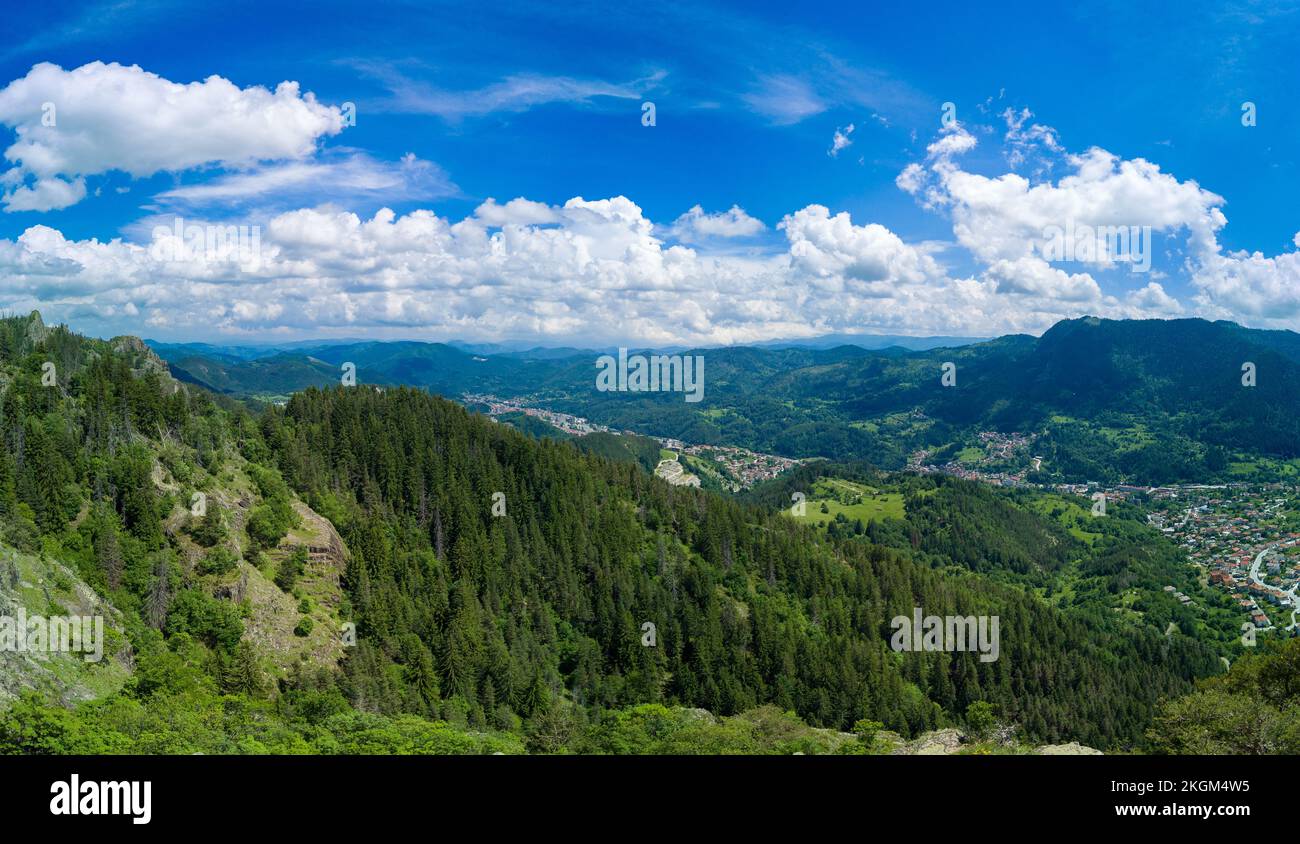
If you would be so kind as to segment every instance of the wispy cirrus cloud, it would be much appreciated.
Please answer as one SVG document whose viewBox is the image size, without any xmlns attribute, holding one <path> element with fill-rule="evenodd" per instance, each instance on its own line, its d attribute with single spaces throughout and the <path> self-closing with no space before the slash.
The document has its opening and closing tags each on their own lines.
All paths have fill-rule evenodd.
<svg viewBox="0 0 1300 844">
<path fill-rule="evenodd" d="M 754 89 L 743 95 L 742 99 L 750 109 L 779 125 L 794 124 L 828 109 L 828 103 L 815 90 L 810 82 L 791 75 L 775 74 L 760 76 L 756 81 Z"/>
<path fill-rule="evenodd" d="M 460 191 L 441 168 L 410 153 L 395 162 L 378 160 L 364 152 L 348 149 L 334 149 L 321 160 L 282 162 L 248 171 L 228 174 L 195 184 L 176 187 L 156 195 L 154 200 L 165 205 L 196 207 L 219 204 L 229 208 L 256 202 L 263 205 L 272 196 L 284 207 L 312 203 L 326 195 L 330 200 L 344 203 L 374 199 L 390 202 L 447 198 L 458 195 Z"/>
<path fill-rule="evenodd" d="M 772 59 L 778 64 L 805 68 L 799 71 L 761 73 L 754 78 L 750 87 L 740 98 L 749 110 L 766 118 L 775 125 L 791 125 L 835 108 L 865 108 L 872 112 L 872 117 L 885 126 L 890 125 L 890 117 L 914 116 L 932 104 L 932 99 L 883 70 L 847 61 L 832 53 L 809 46 L 795 45 L 788 55 Z"/>
<path fill-rule="evenodd" d="M 84 5 L 73 15 L 57 25 L 40 27 L 24 40 L 14 40 L 0 51 L 0 59 L 18 56 L 46 53 L 59 46 L 101 39 L 109 32 L 121 32 L 139 27 L 185 5 L 177 0 L 108 0 L 108 2 L 92 2 Z"/>
<path fill-rule="evenodd" d="M 626 82 L 610 82 L 605 80 L 527 73 L 512 74 L 496 82 L 478 88 L 458 90 L 440 87 L 430 82 L 408 76 L 388 64 L 356 62 L 357 69 L 379 82 L 387 91 L 386 96 L 371 104 L 372 108 L 402 113 L 431 114 L 452 122 L 501 112 L 516 113 L 551 104 L 590 105 L 599 99 L 608 98 L 631 100 L 641 98 L 664 78 L 665 72 L 657 71 L 644 77 Z"/>
</svg>

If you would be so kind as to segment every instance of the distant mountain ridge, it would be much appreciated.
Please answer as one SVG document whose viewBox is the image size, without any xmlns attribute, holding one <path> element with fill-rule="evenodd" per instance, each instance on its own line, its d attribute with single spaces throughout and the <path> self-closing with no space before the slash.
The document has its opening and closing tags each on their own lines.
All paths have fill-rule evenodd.
<svg viewBox="0 0 1300 844">
<path fill-rule="evenodd" d="M 441 342 L 399 340 L 369 341 L 358 338 L 344 339 L 313 339 L 267 344 L 232 345 L 197 342 L 178 343 L 147 339 L 143 341 L 163 357 L 207 356 L 227 361 L 250 360 L 288 353 L 310 354 L 321 349 L 378 342 L 394 344 L 412 342 L 447 346 L 472 355 L 491 355 L 516 357 L 528 359 L 556 359 L 617 351 L 615 346 L 593 347 L 549 346 L 532 342 L 468 342 L 456 340 Z M 827 349 L 839 346 L 854 346 L 873 350 L 897 347 L 909 350 L 924 350 L 940 347 L 956 347 L 985 341 L 990 338 L 946 336 L 921 336 L 839 333 L 803 338 L 779 339 L 739 345 L 760 348 L 804 348 Z M 687 350 L 688 346 L 655 347 L 659 352 L 679 352 Z M 641 348 L 640 344 L 632 344 L 632 348 Z M 704 348 L 730 348 L 725 346 Z"/>
<path fill-rule="evenodd" d="M 233 396 L 284 395 L 303 388 L 337 383 L 345 363 L 354 363 L 359 381 L 381 385 L 407 384 L 454 397 L 473 392 L 522 397 L 614 427 L 704 444 L 733 445 L 790 456 L 868 460 L 884 468 L 900 468 L 909 453 L 960 441 L 981 430 L 1038 432 L 1047 473 L 1056 479 L 1161 482 L 1222 477 L 1236 463 L 1261 455 L 1285 461 L 1300 459 L 1300 334 L 1195 319 L 1130 321 L 1086 317 L 1059 322 L 1041 336 L 1009 335 L 968 345 L 911 350 L 893 346 L 871 350 L 858 346 L 745 346 L 685 350 L 706 359 L 704 400 L 688 407 L 677 393 L 608 393 L 595 390 L 595 352 L 475 352 L 455 345 L 412 341 L 339 343 L 250 360 L 196 353 L 192 347 L 153 346 L 178 377 Z M 956 383 L 946 388 L 941 381 L 944 364 L 952 364 Z M 1243 385 L 1243 366 L 1254 364 L 1254 386 Z"/>
<path fill-rule="evenodd" d="M 572 443 L 527 436 L 419 389 L 369 389 L 367 368 L 429 379 L 517 379 L 560 396 L 572 377 L 589 378 L 588 360 L 552 363 L 470 355 L 445 345 L 365 343 L 238 363 L 234 371 L 274 380 L 299 365 L 322 376 L 345 361 L 358 364 L 358 388 L 306 389 L 258 413 L 171 380 L 160 360 L 134 336 L 92 341 L 30 319 L 0 320 L 0 539 L 20 552 L 19 566 L 0 569 L 6 588 L 34 607 L 73 606 L 74 574 L 123 613 L 119 639 L 130 644 L 132 679 L 112 667 L 54 690 L 62 702 L 110 696 L 70 712 L 41 697 L 21 696 L 11 719 L 0 709 L 0 750 L 31 753 L 96 748 L 194 753 L 375 749 L 379 740 L 425 750 L 395 730 L 491 730 L 494 737 L 459 741 L 460 753 L 506 748 L 627 752 L 627 732 L 614 722 L 656 705 L 705 709 L 726 718 L 767 706 L 827 731 L 886 729 L 907 738 L 979 718 L 977 702 L 994 709 L 1034 742 L 1080 741 L 1104 749 L 1138 748 L 1163 699 L 1189 693 L 1194 679 L 1219 673 L 1221 642 L 1210 629 L 1171 638 L 1155 604 L 1132 616 L 1110 612 L 1105 597 L 1081 601 L 1086 586 L 1115 583 L 1170 603 L 1161 586 L 1195 582 L 1171 545 L 1120 505 L 1090 543 L 1013 493 L 950 478 L 864 475 L 902 505 L 897 514 L 817 530 L 777 508 L 657 481 L 645 469 L 662 455 L 656 442 L 596 435 Z M 753 412 L 745 398 L 808 417 L 817 436 L 832 436 L 842 421 L 806 381 L 932 364 L 924 353 L 839 349 L 724 350 L 710 362 L 725 413 Z M 914 606 L 948 614 L 998 617 L 1007 633 L 1002 661 L 988 663 L 973 651 L 894 650 L 887 620 Z M 1068 576 L 1075 598 L 1050 604 L 1036 590 Z M 998 354 L 1023 359 L 1026 337 L 987 344 Z M 537 726 L 573 718 L 557 739 Z M 58 559 L 68 575 L 38 566 L 40 555 Z M 46 362 L 56 363 L 58 383 L 41 384 Z M 48 735 L 26 728 L 31 723 L 68 725 Z M 345 618 L 356 639 L 337 637 Z"/>
<path fill-rule="evenodd" d="M 760 348 L 803 348 L 826 349 L 849 345 L 871 350 L 895 347 L 913 351 L 920 351 L 944 347 L 953 348 L 987 341 L 992 338 L 983 337 L 881 335 L 844 333 L 835 333 L 803 339 L 766 341 L 750 345 Z"/>
</svg>

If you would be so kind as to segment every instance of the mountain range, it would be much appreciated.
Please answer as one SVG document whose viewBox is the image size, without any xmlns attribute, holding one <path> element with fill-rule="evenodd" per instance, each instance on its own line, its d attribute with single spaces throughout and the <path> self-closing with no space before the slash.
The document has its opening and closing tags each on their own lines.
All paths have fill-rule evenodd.
<svg viewBox="0 0 1300 844">
<path fill-rule="evenodd" d="M 906 738 L 955 724 L 976 738 L 996 719 L 1031 742 L 1081 741 L 1103 749 L 1142 749 L 1167 700 L 1192 694 L 1197 680 L 1222 674 L 1220 656 L 1238 653 L 1231 601 L 1204 588 L 1180 552 L 1126 505 L 1080 532 L 1078 500 L 861 466 L 809 464 L 744 498 L 667 484 L 616 450 L 528 436 L 415 387 L 310 387 L 255 410 L 179 377 L 135 337 L 91 340 L 33 317 L 0 319 L 0 557 L 0 598 L 44 614 L 108 602 L 110 660 L 52 674 L 26 662 L 11 662 L 0 713 L 0 751 L 14 753 L 395 753 L 881 752 L 874 738 L 881 729 Z M 437 363 L 465 364 L 465 354 L 445 345 L 359 344 L 314 352 L 417 378 L 510 378 L 547 362 L 487 357 L 450 374 Z M 892 648 L 890 621 L 918 609 L 941 616 L 999 618 L 1004 632 L 994 660 L 970 649 Z M 877 516 L 818 527 L 787 513 L 788 492 L 823 484 L 849 488 L 879 505 Z M 812 369 L 910 359 L 911 352 L 729 350 L 779 382 L 795 362 Z M 1207 605 L 1195 615 L 1163 589 L 1171 584 Z M 1032 340 L 1011 337 L 992 346 L 1019 349 Z M 549 376 L 563 385 L 568 363 Z"/>
<path fill-rule="evenodd" d="M 901 468 L 915 450 L 958 452 L 982 431 L 1033 433 L 1042 477 L 1059 480 L 1154 483 L 1231 478 L 1248 469 L 1259 476 L 1280 477 L 1294 474 L 1300 449 L 1300 335 L 1195 319 L 1118 321 L 1087 317 L 1059 322 L 1040 337 L 1013 335 L 959 346 L 918 349 L 861 347 L 734 347 L 686 350 L 681 354 L 702 356 L 706 363 L 704 401 L 687 406 L 676 393 L 603 393 L 595 390 L 594 352 L 481 353 L 446 344 L 411 342 L 341 343 L 287 350 L 257 358 L 187 346 L 152 345 L 178 378 L 235 397 L 280 397 L 302 388 L 338 383 L 343 364 L 352 362 L 361 383 L 417 386 L 455 399 L 466 393 L 520 397 L 618 429 L 706 444 L 731 445 L 793 457 L 866 460 L 886 469 Z M 951 386 L 944 386 L 944 365 L 952 367 Z"/>
</svg>

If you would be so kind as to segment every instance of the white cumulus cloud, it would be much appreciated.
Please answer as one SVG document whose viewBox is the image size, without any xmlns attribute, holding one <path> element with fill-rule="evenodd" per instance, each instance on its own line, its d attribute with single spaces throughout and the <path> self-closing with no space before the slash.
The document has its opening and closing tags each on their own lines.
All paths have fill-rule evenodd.
<svg viewBox="0 0 1300 844">
<path fill-rule="evenodd" d="M 668 230 L 670 236 L 684 243 L 696 243 L 713 238 L 739 238 L 756 236 L 766 230 L 763 222 L 751 216 L 738 206 L 734 205 L 726 212 L 706 213 L 700 205 L 695 205 L 675 220 Z"/>
<path fill-rule="evenodd" d="M 28 73 L 0 90 L 0 122 L 16 132 L 17 140 L 3 152 L 11 168 L 1 175 L 6 210 L 53 210 L 73 204 L 85 196 L 84 177 L 117 170 L 141 178 L 163 171 L 176 172 L 207 165 L 244 169 L 265 161 L 304 159 L 313 154 L 321 137 L 341 132 L 344 120 L 339 109 L 319 103 L 311 93 L 301 94 L 297 82 L 283 81 L 273 90 L 258 86 L 242 88 L 217 75 L 182 85 L 138 67 L 96 61 L 68 71 L 51 63 L 36 64 Z"/>
</svg>

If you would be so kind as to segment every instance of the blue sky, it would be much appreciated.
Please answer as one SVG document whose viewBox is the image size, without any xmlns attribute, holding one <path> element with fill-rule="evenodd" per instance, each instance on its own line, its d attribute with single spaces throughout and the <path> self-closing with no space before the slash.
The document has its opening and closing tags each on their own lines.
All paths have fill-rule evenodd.
<svg viewBox="0 0 1300 844">
<path fill-rule="evenodd" d="M 1086 11 L 1029 4 L 895 4 L 898 8 L 737 4 L 607 4 L 229 3 L 203 10 L 184 3 L 119 2 L 7 9 L 9 36 L 0 52 L 0 128 L 6 198 L 0 220 L 0 272 L 12 279 L 0 307 L 42 310 L 88 332 L 222 340 L 331 336 L 729 343 L 842 331 L 922 334 L 1039 331 L 1065 315 L 1210 316 L 1270 327 L 1298 327 L 1296 113 L 1292 101 L 1298 12 L 1281 4 L 1090 4 Z M 256 270 L 155 260 L 154 229 L 175 220 L 261 226 L 264 259 Z M 1147 274 L 1110 261 L 1040 261 L 1043 228 L 1068 224 L 1151 226 L 1154 252 Z M 287 80 L 299 86 L 271 105 L 268 93 Z M 56 106 L 57 126 L 40 124 L 40 104 Z M 338 124 L 344 102 L 355 104 L 356 125 Z M 655 126 L 642 126 L 642 103 L 655 103 Z M 1254 103 L 1256 125 L 1242 125 L 1243 102 Z M 492 211 L 517 197 L 530 203 L 510 213 Z M 190 90 L 215 76 L 229 89 Z M 945 102 L 955 106 L 956 124 L 940 122 Z"/>
</svg>

